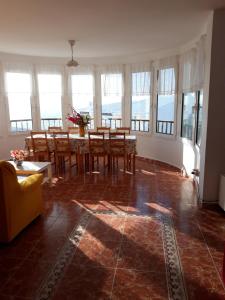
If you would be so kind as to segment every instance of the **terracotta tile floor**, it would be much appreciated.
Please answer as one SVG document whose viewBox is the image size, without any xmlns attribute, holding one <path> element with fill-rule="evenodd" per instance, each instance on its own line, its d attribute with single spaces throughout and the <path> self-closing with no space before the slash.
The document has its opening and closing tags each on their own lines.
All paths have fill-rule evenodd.
<svg viewBox="0 0 225 300">
<path fill-rule="evenodd" d="M 221 278 L 225 230 L 224 212 L 217 206 L 198 207 L 194 188 L 192 181 L 181 177 L 175 169 L 166 165 L 137 159 L 136 175 L 119 173 L 112 175 L 95 174 L 75 175 L 71 178 L 56 178 L 53 187 L 45 185 L 43 190 L 45 209 L 44 214 L 33 222 L 9 245 L 0 245 L 0 300 L 39 299 L 69 300 L 80 299 L 178 299 L 225 299 L 225 291 Z"/>
</svg>

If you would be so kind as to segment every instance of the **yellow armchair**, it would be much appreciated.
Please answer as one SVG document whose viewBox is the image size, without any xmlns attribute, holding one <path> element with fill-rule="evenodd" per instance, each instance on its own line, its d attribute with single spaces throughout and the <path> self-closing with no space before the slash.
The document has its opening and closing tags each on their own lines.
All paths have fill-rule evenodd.
<svg viewBox="0 0 225 300">
<path fill-rule="evenodd" d="M 41 185 L 43 178 L 43 174 L 37 174 L 29 176 L 25 180 L 20 183 L 18 182 L 15 168 L 9 163 L 5 161 L 0 161 L 0 242 L 9 242 L 24 228 L 39 215 L 43 212 L 43 202 L 41 192 Z"/>
</svg>

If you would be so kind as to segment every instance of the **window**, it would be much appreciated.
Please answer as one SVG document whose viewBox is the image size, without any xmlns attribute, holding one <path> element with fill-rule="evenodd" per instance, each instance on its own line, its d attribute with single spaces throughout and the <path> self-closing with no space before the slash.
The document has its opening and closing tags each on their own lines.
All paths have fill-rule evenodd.
<svg viewBox="0 0 225 300">
<path fill-rule="evenodd" d="M 134 131 L 143 131 L 147 132 L 149 131 L 150 109 L 150 72 L 138 72 L 136 73 L 132 73 L 132 87 L 131 110 L 131 129 Z"/>
<path fill-rule="evenodd" d="M 77 111 L 82 114 L 88 114 L 92 117 L 91 118 L 90 128 L 94 128 L 94 122 L 93 101 L 93 76 L 91 75 L 73 75 L 71 76 L 72 88 L 72 101 L 73 105 L 76 110 Z"/>
<path fill-rule="evenodd" d="M 49 126 L 62 126 L 62 111 L 61 107 L 62 85 L 62 80 L 61 75 L 57 74 L 38 74 L 38 80 L 39 100 L 40 106 L 41 126 L 42 130 L 47 130 Z"/>
<path fill-rule="evenodd" d="M 194 113 L 194 108 L 196 100 L 196 94 L 194 93 L 185 93 L 183 94 L 182 109 L 182 122 L 181 133 L 181 137 L 184 137 L 190 140 L 192 140 L 193 135 L 193 131 Z"/>
<path fill-rule="evenodd" d="M 31 102 L 31 74 L 22 73 L 6 72 L 6 86 L 8 101 L 9 112 L 10 124 L 10 130 L 13 132 L 20 132 L 32 130 Z"/>
<path fill-rule="evenodd" d="M 121 127 L 122 123 L 122 75 L 123 74 L 120 73 L 116 74 L 102 74 L 101 77 L 101 85 L 102 105 L 101 109 L 102 121 L 102 126 L 107 126 L 112 128 Z"/>
<path fill-rule="evenodd" d="M 198 92 L 198 96 L 197 113 L 197 118 L 196 135 L 196 143 L 199 147 L 201 143 L 202 129 L 202 121 L 203 115 L 202 117 L 203 111 L 202 112 L 203 106 L 203 92 L 202 90 Z"/>
<path fill-rule="evenodd" d="M 167 69 L 163 69 L 159 70 L 158 75 L 158 89 L 157 102 L 156 125 L 156 132 L 159 133 L 169 135 L 173 135 L 174 133 L 174 121 L 175 99 L 175 69 L 173 68 L 165 68 Z"/>
</svg>

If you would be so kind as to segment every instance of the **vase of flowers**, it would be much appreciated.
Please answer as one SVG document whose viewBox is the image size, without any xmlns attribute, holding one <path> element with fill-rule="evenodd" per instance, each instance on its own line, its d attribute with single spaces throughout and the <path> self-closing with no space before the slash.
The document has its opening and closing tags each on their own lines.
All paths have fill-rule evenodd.
<svg viewBox="0 0 225 300">
<path fill-rule="evenodd" d="M 15 149 L 17 150 L 12 150 L 11 149 L 10 154 L 17 166 L 22 166 L 23 160 L 24 160 L 26 156 L 26 152 L 23 150 Z"/>
<path fill-rule="evenodd" d="M 78 125 L 79 127 L 79 135 L 80 137 L 84 137 L 85 135 L 85 127 L 89 124 L 90 120 L 90 115 L 88 114 L 82 114 L 78 113 L 72 106 L 72 113 L 67 115 L 67 120 L 72 122 L 74 125 Z"/>
</svg>

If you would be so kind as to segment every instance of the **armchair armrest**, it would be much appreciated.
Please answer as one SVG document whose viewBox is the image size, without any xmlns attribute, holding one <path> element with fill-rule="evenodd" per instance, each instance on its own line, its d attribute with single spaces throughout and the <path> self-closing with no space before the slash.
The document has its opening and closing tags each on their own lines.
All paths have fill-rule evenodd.
<svg viewBox="0 0 225 300">
<path fill-rule="evenodd" d="M 28 176 L 27 179 L 26 179 L 21 182 L 20 183 L 21 191 L 24 192 L 30 191 L 40 186 L 43 180 L 43 174 L 33 174 L 35 175 Z"/>
</svg>

